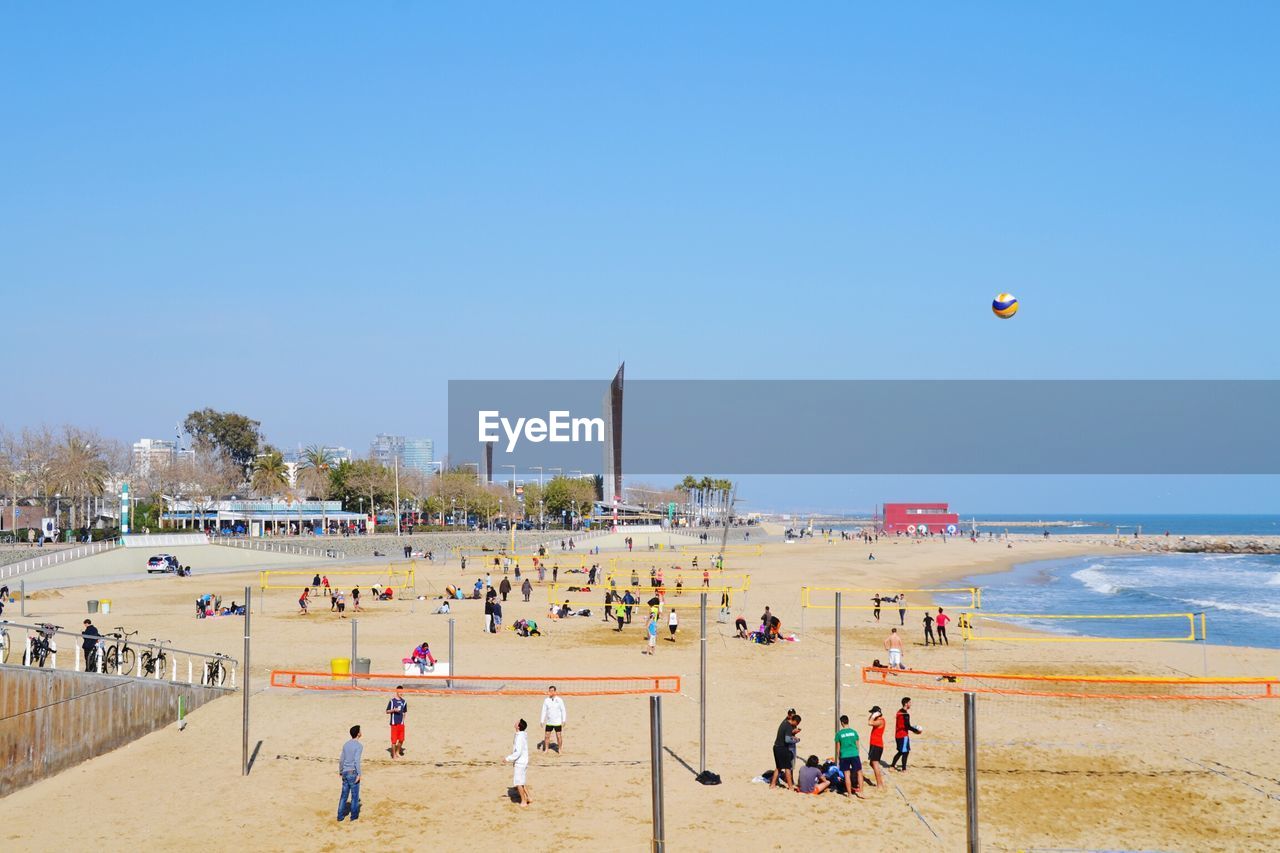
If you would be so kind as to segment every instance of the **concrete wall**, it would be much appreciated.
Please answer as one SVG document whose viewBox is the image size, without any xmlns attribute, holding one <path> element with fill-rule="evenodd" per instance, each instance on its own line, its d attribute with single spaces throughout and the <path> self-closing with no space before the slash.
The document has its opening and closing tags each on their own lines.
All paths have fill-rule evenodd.
<svg viewBox="0 0 1280 853">
<path fill-rule="evenodd" d="M 0 665 L 0 796 L 116 748 L 177 720 L 178 697 L 185 697 L 188 711 L 233 691 L 144 679 Z"/>
</svg>

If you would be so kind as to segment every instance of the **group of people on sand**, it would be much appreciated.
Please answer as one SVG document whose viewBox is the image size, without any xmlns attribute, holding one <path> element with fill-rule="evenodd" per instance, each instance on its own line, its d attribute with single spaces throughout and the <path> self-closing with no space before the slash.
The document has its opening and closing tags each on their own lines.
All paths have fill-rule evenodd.
<svg viewBox="0 0 1280 853">
<path fill-rule="evenodd" d="M 869 786 L 884 791 L 883 768 L 906 772 L 912 734 L 922 734 L 922 730 L 911 723 L 911 697 L 902 697 L 895 717 L 894 736 L 896 751 L 889 765 L 883 762 L 884 736 L 887 722 L 879 705 L 870 707 L 867 718 L 868 738 L 865 767 L 869 769 L 874 782 L 864 774 L 860 734 L 850 723 L 848 715 L 839 716 L 839 726 L 834 735 L 831 755 L 822 761 L 817 754 L 810 754 L 797 771 L 795 766 L 798 760 L 802 717 L 793 709 L 789 709 L 777 729 L 772 748 L 774 768 L 765 774 L 771 789 L 779 787 L 806 794 L 819 794 L 829 791 L 851 797 L 864 798 L 864 790 Z"/>
<path fill-rule="evenodd" d="M 341 792 L 336 818 L 338 822 L 359 820 L 362 808 L 360 790 L 363 779 L 363 729 L 359 724 L 349 728 L 349 738 L 341 749 L 337 772 L 341 780 Z M 526 719 L 520 718 L 513 726 L 512 751 L 504 757 L 504 762 L 513 765 L 512 789 L 520 806 L 526 808 L 532 803 L 527 784 L 527 772 L 530 759 Z M 538 745 L 539 750 L 563 754 L 564 746 L 563 732 L 567 721 L 567 707 L 553 684 L 544 698 L 539 719 L 544 728 L 544 738 Z M 385 707 L 385 714 L 389 723 L 390 755 L 392 759 L 405 757 L 406 721 L 410 708 L 404 693 L 404 685 L 398 685 Z M 554 733 L 555 745 L 550 744 Z"/>
<path fill-rule="evenodd" d="M 321 594 L 330 600 L 330 612 L 336 612 L 340 618 L 345 618 L 348 594 L 341 590 L 333 590 L 327 575 L 316 574 L 313 578 L 310 586 L 303 588 L 298 600 L 300 616 L 309 614 L 309 607 L 312 596 Z M 374 601 L 389 600 L 393 597 L 393 589 L 375 582 L 369 588 Z M 361 588 L 357 585 L 351 589 L 349 594 L 353 612 L 363 612 L 360 604 L 362 595 Z"/>
</svg>

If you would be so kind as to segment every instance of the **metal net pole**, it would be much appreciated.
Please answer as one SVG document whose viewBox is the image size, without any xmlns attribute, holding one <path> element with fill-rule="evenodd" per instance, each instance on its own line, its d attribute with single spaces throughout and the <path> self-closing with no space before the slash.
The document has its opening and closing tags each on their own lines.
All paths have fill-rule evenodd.
<svg viewBox="0 0 1280 853">
<path fill-rule="evenodd" d="M 707 593 L 700 593 L 700 687 L 699 700 L 700 722 L 700 748 L 699 769 L 700 775 L 706 773 L 706 702 L 707 670 Z"/>
<path fill-rule="evenodd" d="M 835 592 L 835 641 L 834 646 L 835 650 L 834 657 L 834 714 L 837 725 L 839 729 L 839 719 L 841 714 L 842 660 L 841 640 L 842 628 L 842 592 Z"/>
<path fill-rule="evenodd" d="M 976 694 L 967 691 L 964 695 L 964 715 L 966 810 L 967 850 L 971 853 L 979 852 L 978 825 L 976 734 Z"/>
<path fill-rule="evenodd" d="M 244 663 L 242 686 L 242 775 L 249 775 L 249 730 L 250 708 L 250 657 L 251 637 L 250 624 L 252 608 L 251 595 L 251 587 L 247 586 L 244 589 L 245 602 L 244 645 L 243 651 Z"/>
<path fill-rule="evenodd" d="M 651 695 L 649 704 L 650 712 L 651 744 L 651 765 L 653 828 L 652 848 L 653 853 L 665 853 L 665 844 L 662 769 L 662 741 L 661 696 Z"/>
</svg>

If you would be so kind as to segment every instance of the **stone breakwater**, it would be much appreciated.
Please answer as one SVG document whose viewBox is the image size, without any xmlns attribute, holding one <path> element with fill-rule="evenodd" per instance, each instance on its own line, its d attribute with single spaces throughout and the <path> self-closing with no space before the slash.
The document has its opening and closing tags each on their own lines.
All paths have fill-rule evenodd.
<svg viewBox="0 0 1280 853">
<path fill-rule="evenodd" d="M 1221 554 L 1280 554 L 1280 537 L 1151 537 L 1145 538 L 1121 540 L 1120 545 L 1131 550 L 1153 553 L 1198 553 Z"/>
</svg>

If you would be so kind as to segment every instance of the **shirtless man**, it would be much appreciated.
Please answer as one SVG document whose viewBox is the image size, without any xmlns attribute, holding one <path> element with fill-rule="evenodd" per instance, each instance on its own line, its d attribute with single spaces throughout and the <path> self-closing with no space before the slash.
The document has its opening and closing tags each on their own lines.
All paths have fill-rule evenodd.
<svg viewBox="0 0 1280 853">
<path fill-rule="evenodd" d="M 884 648 L 888 651 L 889 657 L 888 668 L 895 669 L 905 670 L 902 658 L 903 646 L 901 638 L 898 633 L 896 628 L 892 628 L 890 634 L 884 642 Z"/>
</svg>

